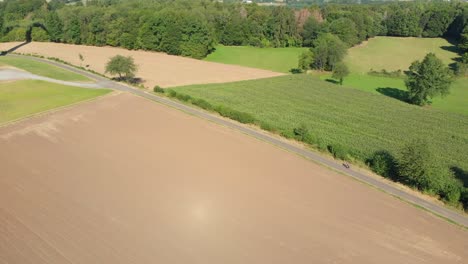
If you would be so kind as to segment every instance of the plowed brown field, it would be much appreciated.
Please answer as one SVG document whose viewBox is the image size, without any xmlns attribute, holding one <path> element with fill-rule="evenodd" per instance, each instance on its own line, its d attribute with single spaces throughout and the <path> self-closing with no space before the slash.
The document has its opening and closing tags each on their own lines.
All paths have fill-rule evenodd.
<svg viewBox="0 0 468 264">
<path fill-rule="evenodd" d="M 26 120 L 0 129 L 0 263 L 185 263 L 256 263 L 359 263 L 467 263 L 468 232 L 390 196 L 282 150 L 234 131 L 132 95 L 115 93 L 106 97 L 47 115 Z"/>
<path fill-rule="evenodd" d="M 143 51 L 132 51 L 120 48 L 110 47 L 100 47 L 77 45 L 54 43 L 31 42 L 19 48 L 14 52 L 41 55 L 47 57 L 55 57 L 78 66 L 84 66 L 89 65 L 89 68 L 104 75 L 106 62 L 113 56 L 117 55 L 132 56 L 138 66 L 138 70 L 137 77 L 142 78 L 145 86 L 151 88 L 155 85 L 159 85 L 163 87 L 169 87 L 194 84 L 217 83 L 229 82 L 278 76 L 283 74 L 266 70 L 209 62 L 183 57 L 169 55 L 162 53 Z M 9 43 L 0 43 L 0 51 L 9 49 L 21 44 L 20 42 L 13 42 Z M 82 54 L 84 61 L 80 62 L 79 54 Z"/>
</svg>

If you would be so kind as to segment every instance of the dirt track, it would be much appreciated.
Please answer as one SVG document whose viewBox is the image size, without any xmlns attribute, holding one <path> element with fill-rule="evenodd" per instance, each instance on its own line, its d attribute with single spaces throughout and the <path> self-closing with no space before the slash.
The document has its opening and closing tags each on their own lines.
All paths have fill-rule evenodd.
<svg viewBox="0 0 468 264">
<path fill-rule="evenodd" d="M 132 56 L 139 67 L 137 77 L 143 78 L 145 86 L 151 88 L 155 85 L 159 85 L 163 87 L 169 87 L 194 84 L 217 83 L 264 78 L 282 75 L 282 74 L 265 70 L 222 64 L 169 55 L 162 53 L 142 51 L 131 51 L 119 48 L 109 47 L 98 47 L 66 44 L 33 42 L 19 48 L 14 52 L 41 55 L 47 57 L 55 57 L 76 65 L 89 65 L 89 68 L 100 73 L 104 73 L 106 64 L 110 57 L 117 55 Z M 20 42 L 14 42 L 10 43 L 0 43 L 0 50 L 7 50 L 22 43 Z M 79 59 L 79 54 L 83 54 L 84 59 L 83 63 Z"/>
<path fill-rule="evenodd" d="M 267 144 L 233 131 L 128 94 L 117 94 L 49 115 L 33 119 L 0 129 L 0 165 L 2 172 L 0 179 L 0 263 L 331 263 L 466 263 L 468 240 L 467 232 L 427 213 L 371 188 Z"/>
</svg>

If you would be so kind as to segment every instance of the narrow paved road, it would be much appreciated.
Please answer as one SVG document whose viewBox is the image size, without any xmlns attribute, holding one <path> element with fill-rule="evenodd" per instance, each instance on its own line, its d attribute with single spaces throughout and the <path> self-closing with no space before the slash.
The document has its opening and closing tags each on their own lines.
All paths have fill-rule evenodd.
<svg viewBox="0 0 468 264">
<path fill-rule="evenodd" d="M 99 88 L 102 86 L 98 83 L 92 83 L 76 82 L 59 80 L 41 76 L 37 75 L 25 71 L 14 69 L 6 68 L 4 69 L 0 69 L 0 81 L 23 80 L 40 80 L 55 83 L 71 86 L 81 87 L 86 88 Z"/>
<path fill-rule="evenodd" d="M 265 141 L 291 152 L 295 153 L 316 162 L 375 187 L 389 194 L 393 195 L 413 204 L 419 206 L 468 228 L 468 218 L 467 216 L 438 204 L 432 203 L 410 193 L 404 191 L 389 183 L 384 182 L 363 173 L 350 169 L 345 169 L 342 164 L 326 158 L 319 154 L 294 145 L 250 128 L 209 113 L 194 108 L 145 91 L 130 87 L 123 84 L 112 81 L 104 77 L 67 65 L 56 62 L 29 56 L 22 56 L 34 60 L 47 63 L 88 77 L 95 80 L 100 87 L 112 89 L 131 93 L 177 109 L 227 127 L 234 129 L 263 141 Z M 22 55 L 7 55 L 10 56 L 20 56 Z"/>
</svg>

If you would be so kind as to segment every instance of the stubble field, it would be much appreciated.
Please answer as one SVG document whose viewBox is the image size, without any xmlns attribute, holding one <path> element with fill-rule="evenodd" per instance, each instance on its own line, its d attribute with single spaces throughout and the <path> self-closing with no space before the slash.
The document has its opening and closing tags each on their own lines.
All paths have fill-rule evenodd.
<svg viewBox="0 0 468 264">
<path fill-rule="evenodd" d="M 103 74 L 105 71 L 105 65 L 111 57 L 117 55 L 132 56 L 138 66 L 137 77 L 142 78 L 144 87 L 152 88 L 156 85 L 164 87 L 168 87 L 193 84 L 218 83 L 264 78 L 281 75 L 283 74 L 266 70 L 250 68 L 239 66 L 204 61 L 188 58 L 173 56 L 162 53 L 142 51 L 133 51 L 120 48 L 108 47 L 99 47 L 54 43 L 33 42 L 19 48 L 15 52 L 26 54 L 34 54 L 46 57 L 54 57 L 75 65 L 85 67 L 89 64 L 89 69 L 96 71 Z M 0 50 L 6 50 L 20 44 L 22 44 L 18 42 L 10 43 L 0 43 Z M 82 62 L 79 57 L 80 53 L 84 59 Z"/>
<path fill-rule="evenodd" d="M 390 196 L 282 150 L 239 133 L 132 95 L 114 93 L 106 97 L 45 116 L 34 118 L 0 129 L 0 165 L 2 172 L 0 185 L 0 262 L 13 263 L 288 263 L 462 263 L 468 258 L 466 231 Z"/>
</svg>

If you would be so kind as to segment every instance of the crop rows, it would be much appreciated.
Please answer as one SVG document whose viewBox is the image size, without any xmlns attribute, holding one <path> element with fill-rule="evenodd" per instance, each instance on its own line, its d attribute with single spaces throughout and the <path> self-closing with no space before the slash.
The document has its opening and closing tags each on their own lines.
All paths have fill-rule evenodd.
<svg viewBox="0 0 468 264">
<path fill-rule="evenodd" d="M 199 85 L 180 87 L 175 90 L 194 97 L 204 99 L 210 103 L 224 105 L 235 110 L 251 114 L 258 120 L 267 124 L 285 136 L 292 137 L 294 128 L 305 125 L 314 136 L 319 138 L 327 144 L 339 144 L 345 146 L 354 157 L 365 161 L 376 151 L 385 150 L 394 153 L 405 143 L 417 138 L 427 139 L 435 155 L 447 166 L 455 166 L 467 170 L 468 164 L 468 116 L 444 112 L 438 110 L 410 105 L 382 95 L 372 94 L 327 83 L 313 77 L 305 75 L 294 75 L 266 79 L 223 84 Z"/>
</svg>

